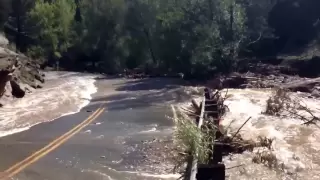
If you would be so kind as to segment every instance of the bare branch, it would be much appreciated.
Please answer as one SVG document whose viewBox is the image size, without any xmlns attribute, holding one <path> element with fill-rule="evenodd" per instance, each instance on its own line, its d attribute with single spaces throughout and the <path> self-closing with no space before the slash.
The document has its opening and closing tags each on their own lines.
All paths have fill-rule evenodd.
<svg viewBox="0 0 320 180">
<path fill-rule="evenodd" d="M 258 42 L 262 37 L 262 32 L 260 32 L 260 34 L 258 38 L 254 41 L 251 42 L 246 45 L 249 46 L 253 44 Z"/>
<path fill-rule="evenodd" d="M 233 136 L 231 139 L 231 141 L 235 138 L 233 137 L 237 137 L 236 136 L 244 126 L 252 117 L 249 117 L 242 125 Z"/>
</svg>

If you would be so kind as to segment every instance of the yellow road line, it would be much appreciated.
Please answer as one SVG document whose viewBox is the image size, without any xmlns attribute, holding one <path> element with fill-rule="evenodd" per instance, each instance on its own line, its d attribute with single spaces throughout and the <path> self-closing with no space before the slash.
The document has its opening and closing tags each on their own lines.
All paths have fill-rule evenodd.
<svg viewBox="0 0 320 180">
<path fill-rule="evenodd" d="M 65 142 L 88 125 L 93 121 L 103 112 L 105 108 L 99 108 L 93 113 L 85 120 L 81 123 L 75 127 L 70 130 L 66 133 L 55 140 L 43 148 L 33 154 L 22 161 L 14 165 L 5 171 L 6 177 L 11 177 L 18 173 L 25 168 L 31 164 L 35 162 L 47 154 L 54 150 Z"/>
<path fill-rule="evenodd" d="M 75 129 L 81 126 L 88 120 L 95 116 L 100 110 L 100 108 L 98 109 L 93 113 L 84 121 L 75 127 L 70 130 L 66 133 L 61 136 L 50 143 L 41 149 L 37 151 L 30 156 L 25 159 L 22 161 L 12 166 L 4 172 L 8 172 L 12 170 L 26 161 L 27 161 L 35 156 L 36 156 L 41 153 L 47 148 L 55 144 L 60 141 L 64 138 L 69 134 Z"/>
</svg>

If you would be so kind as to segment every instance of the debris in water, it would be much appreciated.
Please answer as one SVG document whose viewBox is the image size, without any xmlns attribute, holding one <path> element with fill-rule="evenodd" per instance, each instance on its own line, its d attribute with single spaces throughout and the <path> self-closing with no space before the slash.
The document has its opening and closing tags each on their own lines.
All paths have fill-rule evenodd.
<svg viewBox="0 0 320 180">
<path fill-rule="evenodd" d="M 95 138 L 100 139 L 104 138 L 104 135 L 102 135 L 98 136 Z"/>
<path fill-rule="evenodd" d="M 117 161 L 113 160 L 112 163 L 114 164 L 118 164 L 122 162 L 124 160 L 122 159 L 121 159 Z"/>
<path fill-rule="evenodd" d="M 270 115 L 280 116 L 287 117 L 289 116 L 304 121 L 303 125 L 308 125 L 313 124 L 317 126 L 316 121 L 320 121 L 320 117 L 317 117 L 309 107 L 305 104 L 303 104 L 301 99 L 297 97 L 291 98 L 289 94 L 289 91 L 284 89 L 277 89 L 271 97 L 267 100 L 267 104 L 265 114 Z"/>
<path fill-rule="evenodd" d="M 92 131 L 91 130 L 87 130 L 83 133 L 90 134 L 91 134 Z"/>
<path fill-rule="evenodd" d="M 278 165 L 278 160 L 274 154 L 272 152 L 268 151 L 258 151 L 252 159 L 252 162 L 259 164 L 263 164 L 269 167 L 270 168 L 276 168 Z"/>
<path fill-rule="evenodd" d="M 226 156 L 232 154 L 239 154 L 246 151 L 253 152 L 254 148 L 263 147 L 271 150 L 271 146 L 274 140 L 266 137 L 260 137 L 255 140 L 245 140 L 239 133 L 242 128 L 250 121 L 251 117 L 250 117 L 234 132 L 230 133 L 221 130 L 220 123 L 224 115 L 231 110 L 223 102 L 229 97 L 226 90 L 225 96 L 221 95 L 221 91 L 217 90 L 210 98 L 206 98 L 205 107 L 211 107 L 205 109 L 204 122 L 201 129 L 197 128 L 196 122 L 198 121 L 202 104 L 198 103 L 194 100 L 190 103 L 193 105 L 189 108 L 181 108 L 175 112 L 174 118 L 176 125 L 175 141 L 176 145 L 176 166 L 174 171 L 178 171 L 182 170 L 183 175 L 189 170 L 185 171 L 185 163 L 189 161 L 190 156 L 197 157 L 198 163 L 206 164 L 215 161 L 215 155 L 216 151 L 221 151 L 223 156 Z"/>
<path fill-rule="evenodd" d="M 283 89 L 277 89 L 273 94 L 267 101 L 267 104 L 265 114 L 269 115 L 273 115 L 280 116 L 282 111 L 289 108 L 291 106 L 290 103 L 292 101 L 289 96 L 287 91 L 286 91 Z"/>
</svg>

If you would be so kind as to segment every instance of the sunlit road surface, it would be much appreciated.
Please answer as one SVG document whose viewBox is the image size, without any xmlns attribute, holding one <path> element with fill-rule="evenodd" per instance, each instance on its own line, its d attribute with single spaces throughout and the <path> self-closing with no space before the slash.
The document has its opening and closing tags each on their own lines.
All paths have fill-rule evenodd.
<svg viewBox="0 0 320 180">
<path fill-rule="evenodd" d="M 135 144 L 144 140 L 160 136 L 168 135 L 168 132 L 153 134 L 140 134 L 139 132 L 149 129 L 155 125 L 156 129 L 160 131 L 172 128 L 172 122 L 164 116 L 171 115 L 170 106 L 162 105 L 152 105 L 150 101 L 166 101 L 168 97 L 158 98 L 160 92 L 164 92 L 168 90 L 161 86 L 156 89 L 154 93 L 150 93 L 149 85 L 143 83 L 139 86 L 135 83 L 128 83 L 124 80 L 110 80 L 106 79 L 97 81 L 98 91 L 89 105 L 76 114 L 65 116 L 50 122 L 37 125 L 26 131 L 6 137 L 0 139 L 0 179 L 39 180 L 50 179 L 54 180 L 111 179 L 159 179 L 160 176 L 145 176 L 135 173 L 135 157 L 124 156 L 130 144 Z M 118 87 L 120 90 L 109 93 L 114 87 Z M 121 91 L 121 86 L 127 85 L 127 87 Z"/>
</svg>

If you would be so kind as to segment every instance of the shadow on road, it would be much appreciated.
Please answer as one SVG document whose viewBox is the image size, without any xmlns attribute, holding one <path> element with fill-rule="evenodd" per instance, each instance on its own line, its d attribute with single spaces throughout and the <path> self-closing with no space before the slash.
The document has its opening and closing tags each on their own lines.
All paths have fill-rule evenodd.
<svg viewBox="0 0 320 180">
<path fill-rule="evenodd" d="M 176 88 L 182 85 L 186 85 L 188 83 L 187 82 L 181 79 L 159 78 L 149 78 L 145 79 L 141 79 L 128 82 L 115 85 L 119 85 L 119 87 L 115 89 L 118 91 L 134 91 L 153 90 L 159 90 L 166 89 L 168 90 Z"/>
<path fill-rule="evenodd" d="M 118 92 L 111 95 L 95 97 L 91 101 L 93 104 L 86 107 L 88 109 L 94 108 L 99 106 L 100 104 L 107 103 L 107 108 L 109 111 L 114 110 L 124 110 L 134 108 L 142 108 L 155 105 L 159 106 L 166 105 L 183 101 L 183 100 L 187 100 L 190 96 L 184 91 L 184 87 L 191 85 L 186 81 L 176 78 L 147 78 L 145 79 L 121 79 L 114 81 L 112 81 L 110 85 L 114 87 L 116 92 Z"/>
<path fill-rule="evenodd" d="M 85 107 L 88 109 L 96 107 L 100 104 L 107 102 L 107 106 L 108 110 L 122 110 L 134 108 L 141 108 L 150 106 L 155 105 L 159 106 L 163 105 L 167 105 L 171 103 L 176 103 L 185 100 L 190 97 L 189 95 L 184 92 L 184 86 L 191 85 L 185 81 L 181 79 L 167 78 L 148 78 L 144 79 L 140 79 L 132 80 L 134 79 L 123 80 L 112 82 L 111 85 L 115 87 L 115 91 L 119 92 L 112 95 L 96 97 L 90 101 L 94 104 Z"/>
<path fill-rule="evenodd" d="M 119 94 L 103 97 L 99 97 L 91 101 L 99 104 L 104 102 L 108 102 L 107 105 L 107 109 L 110 110 L 122 110 L 134 108 L 141 108 L 150 106 L 155 105 L 160 105 L 158 106 L 164 105 L 168 103 L 173 103 L 181 101 L 182 98 L 180 93 L 178 93 L 182 90 L 177 89 L 171 90 L 169 91 L 168 89 L 164 89 L 159 91 L 154 92 L 142 93 L 131 93 Z M 91 105 L 93 106 L 97 106 L 96 103 L 95 105 Z M 86 108 L 90 108 L 90 106 Z"/>
</svg>

